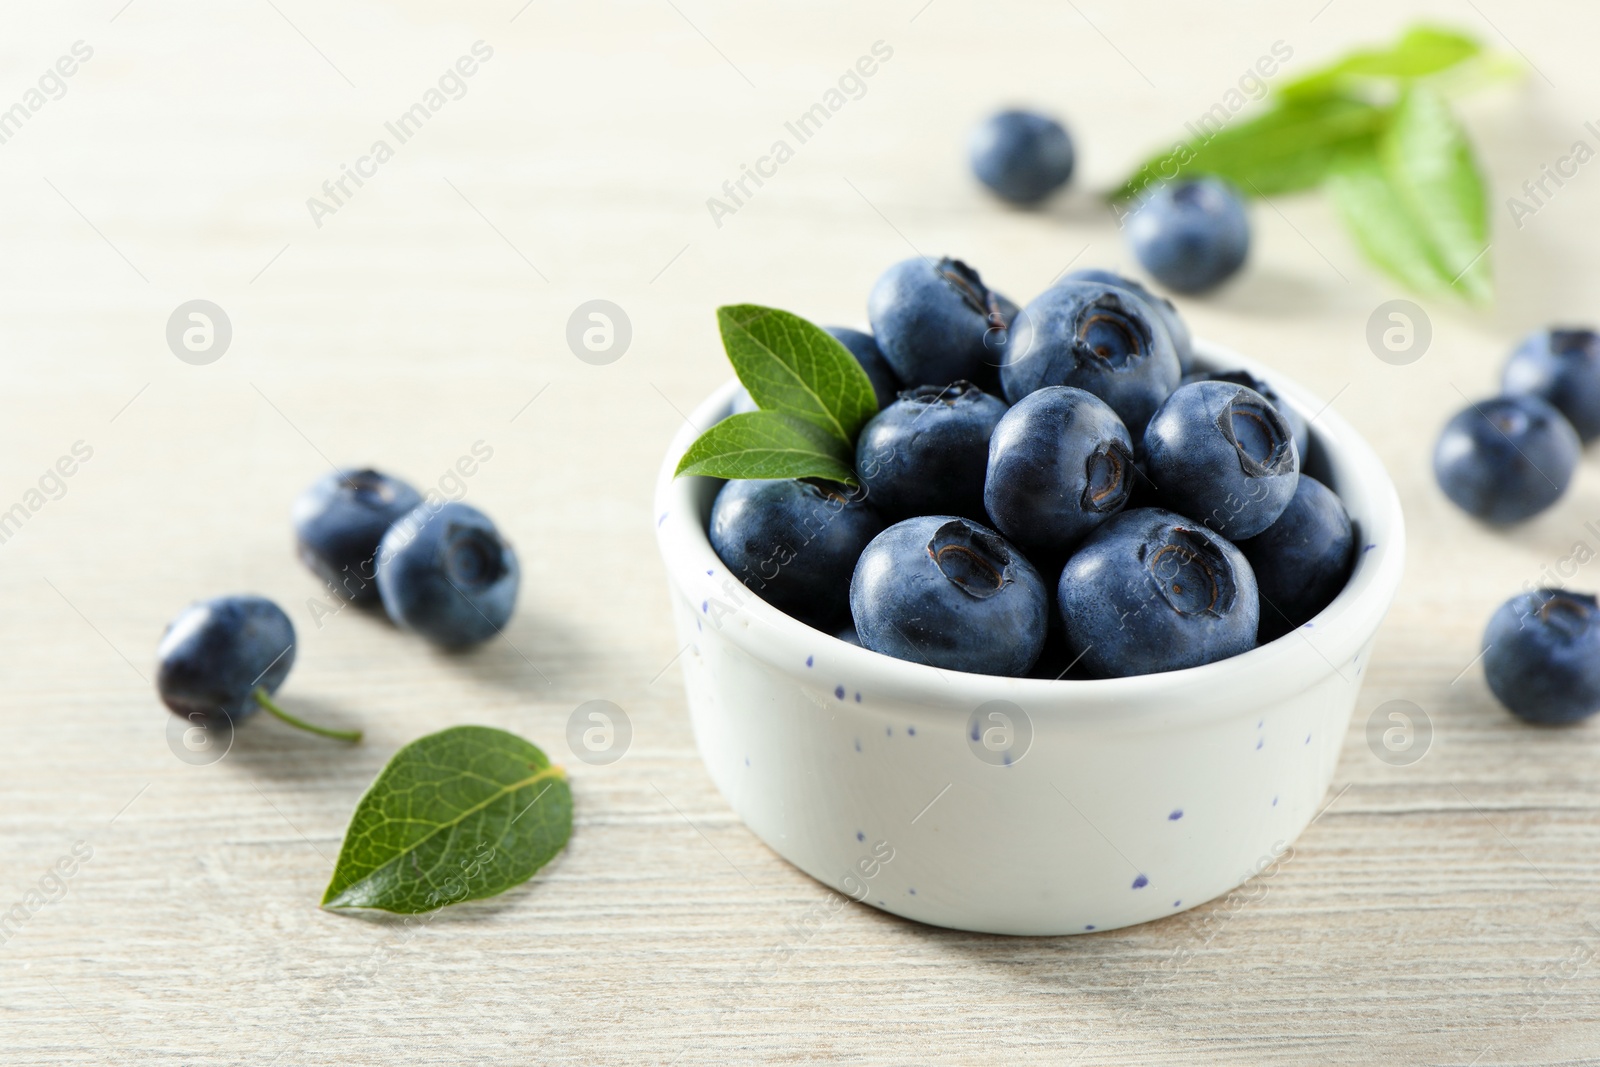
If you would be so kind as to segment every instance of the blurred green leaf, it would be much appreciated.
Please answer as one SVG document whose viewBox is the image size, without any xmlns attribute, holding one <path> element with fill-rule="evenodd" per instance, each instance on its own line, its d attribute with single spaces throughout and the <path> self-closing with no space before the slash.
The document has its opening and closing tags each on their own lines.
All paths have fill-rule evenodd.
<svg viewBox="0 0 1600 1067">
<path fill-rule="evenodd" d="M 1454 31 L 1434 26 L 1418 25 L 1409 28 L 1395 44 L 1389 48 L 1357 50 L 1330 65 L 1303 76 L 1278 88 L 1277 93 L 1285 100 L 1306 100 L 1329 95 L 1349 87 L 1352 83 L 1373 79 L 1413 79 L 1439 73 L 1481 53 L 1481 47 L 1476 40 Z"/>
<path fill-rule="evenodd" d="M 1427 295 L 1437 295 L 1449 290 L 1451 275 L 1445 273 L 1425 234 L 1409 214 L 1406 206 L 1373 155 L 1354 160 L 1329 178 L 1328 190 L 1347 227 L 1363 252 L 1375 264 L 1414 291 Z"/>
</svg>

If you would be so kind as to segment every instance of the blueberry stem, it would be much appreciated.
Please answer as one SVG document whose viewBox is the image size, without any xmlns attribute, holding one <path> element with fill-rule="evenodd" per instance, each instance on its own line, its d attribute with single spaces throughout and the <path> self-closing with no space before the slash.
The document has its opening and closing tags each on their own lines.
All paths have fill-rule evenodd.
<svg viewBox="0 0 1600 1067">
<path fill-rule="evenodd" d="M 362 737 L 362 732 L 358 730 L 351 731 L 337 730 L 311 724 L 290 714 L 277 705 L 263 687 L 257 686 L 253 694 L 254 698 L 259 705 L 277 718 L 294 727 L 324 737 L 358 743 Z"/>
</svg>

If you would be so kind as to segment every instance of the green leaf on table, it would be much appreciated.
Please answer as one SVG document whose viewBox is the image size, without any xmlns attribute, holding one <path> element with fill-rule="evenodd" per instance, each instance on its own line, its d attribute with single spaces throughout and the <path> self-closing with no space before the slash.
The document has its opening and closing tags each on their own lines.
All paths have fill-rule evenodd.
<svg viewBox="0 0 1600 1067">
<path fill-rule="evenodd" d="M 854 486 L 853 449 L 845 442 L 806 420 L 770 410 L 731 415 L 701 434 L 682 457 L 674 476 L 699 475 L 728 479 L 821 477 Z"/>
<path fill-rule="evenodd" d="M 1448 292 L 1451 275 L 1445 273 L 1426 235 L 1419 227 L 1376 158 L 1369 156 L 1355 160 L 1329 178 L 1327 188 L 1347 227 L 1364 253 L 1373 263 L 1416 292 L 1430 296 Z"/>
<path fill-rule="evenodd" d="M 1386 176 L 1417 225 L 1426 236 L 1451 287 L 1475 302 L 1487 301 L 1493 290 L 1488 255 L 1488 223 L 1485 184 L 1465 133 L 1441 97 L 1423 85 L 1409 87 L 1397 107 L 1391 126 L 1379 143 L 1378 156 Z"/>
<path fill-rule="evenodd" d="M 541 749 L 506 731 L 480 726 L 457 726 L 419 739 L 398 750 L 358 802 L 322 904 L 328 907 L 374 908 L 408 915 L 429 911 L 451 903 L 494 896 L 529 879 L 567 845 L 572 829 L 572 796 L 563 769 L 552 765 Z"/>
<path fill-rule="evenodd" d="M 1150 184 L 1209 173 L 1230 180 L 1247 195 L 1270 196 L 1314 187 L 1351 158 L 1372 153 L 1376 139 L 1388 121 L 1389 109 L 1349 98 L 1329 97 L 1292 104 L 1281 104 L 1252 119 L 1218 129 L 1149 160 L 1110 195 L 1115 201 L 1133 197 Z"/>
<path fill-rule="evenodd" d="M 717 314 L 724 347 L 738 377 L 760 409 L 797 417 L 820 427 L 849 446 L 863 425 L 878 409 L 871 381 L 851 353 L 825 330 L 796 315 L 781 310 L 748 304 L 719 307 Z"/>
<path fill-rule="evenodd" d="M 1366 79 L 1408 80 L 1437 74 L 1481 54 L 1481 46 L 1476 40 L 1451 30 L 1427 25 L 1410 27 L 1395 44 L 1387 48 L 1357 50 L 1329 65 L 1299 78 L 1278 88 L 1279 97 L 1288 100 L 1302 100 L 1331 94 Z"/>
</svg>

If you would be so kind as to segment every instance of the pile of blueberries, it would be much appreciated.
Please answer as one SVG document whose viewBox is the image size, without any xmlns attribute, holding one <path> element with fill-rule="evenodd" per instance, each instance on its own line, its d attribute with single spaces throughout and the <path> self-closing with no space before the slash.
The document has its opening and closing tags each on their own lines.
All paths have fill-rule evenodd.
<svg viewBox="0 0 1600 1067">
<path fill-rule="evenodd" d="M 395 625 L 442 647 L 456 649 L 477 645 L 499 633 L 513 612 L 521 574 L 515 552 L 486 515 L 466 504 L 420 493 L 405 481 L 368 469 L 334 471 L 315 482 L 293 502 L 292 519 L 300 559 L 342 602 L 370 608 L 380 605 Z M 300 728 L 355 741 L 360 735 L 327 730 L 299 721 L 271 702 L 294 662 L 295 632 L 288 615 L 272 600 L 254 595 L 226 595 L 190 604 L 169 624 L 158 647 L 157 689 L 171 711 L 199 726 L 239 720 L 262 708 Z"/>
<path fill-rule="evenodd" d="M 872 332 L 829 330 L 857 358 L 875 387 L 881 408 L 856 439 L 857 488 L 816 480 L 734 480 L 721 487 L 709 518 L 711 544 L 732 573 L 768 602 L 805 623 L 886 655 L 952 670 L 1005 676 L 1116 677 L 1183 669 L 1236 655 L 1306 624 L 1344 588 L 1353 564 L 1355 532 L 1336 494 L 1301 468 L 1311 441 L 1305 420 L 1265 382 L 1242 370 L 1196 368 L 1188 329 L 1169 302 L 1128 279 L 1099 269 L 1072 272 L 1020 310 L 961 261 L 916 258 L 895 264 L 878 279 L 867 302 Z"/>
<path fill-rule="evenodd" d="M 1532 332 L 1513 350 L 1503 370 L 1500 396 L 1468 405 L 1447 422 L 1436 444 L 1433 460 L 1436 480 L 1447 497 L 1471 516 L 1500 527 L 1530 519 L 1555 503 L 1569 487 L 1584 445 L 1600 436 L 1600 335 L 1587 328 L 1549 328 Z M 1553 588 L 1539 588 L 1512 597 L 1492 617 L 1483 638 L 1483 662 L 1489 687 L 1506 707 L 1523 720 L 1556 725 L 1579 721 L 1600 712 L 1600 609 L 1594 596 Z"/>
<path fill-rule="evenodd" d="M 1157 184 L 1141 196 L 1125 221 L 1128 244 L 1142 267 L 1166 287 L 1181 293 L 1196 293 L 1215 288 L 1238 271 L 1247 258 L 1251 231 L 1242 198 L 1231 184 L 1213 176 Z M 968 155 L 974 176 L 995 195 L 1014 206 L 1037 206 L 1071 179 L 1076 155 L 1068 131 L 1055 118 L 1029 110 L 1009 109 L 995 113 L 976 127 L 969 138 Z"/>
</svg>

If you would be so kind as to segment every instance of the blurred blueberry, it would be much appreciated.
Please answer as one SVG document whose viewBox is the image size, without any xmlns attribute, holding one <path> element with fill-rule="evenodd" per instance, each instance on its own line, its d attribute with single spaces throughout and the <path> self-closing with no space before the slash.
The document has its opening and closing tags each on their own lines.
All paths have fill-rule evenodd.
<svg viewBox="0 0 1600 1067">
<path fill-rule="evenodd" d="M 944 386 L 960 380 L 983 382 L 1001 362 L 1009 327 L 1018 310 L 1009 300 L 985 287 L 976 271 L 961 262 L 947 257 L 936 261 L 916 257 L 893 265 L 880 276 L 869 295 L 868 312 L 876 344 L 902 384 L 909 389 L 924 385 Z"/>
<path fill-rule="evenodd" d="M 1457 413 L 1443 428 L 1433 454 L 1435 478 L 1446 496 L 1468 513 L 1493 525 L 1520 522 L 1546 509 L 1564 493 L 1576 468 L 1582 446 L 1577 434 L 1565 417 L 1549 403 L 1528 394 L 1494 398 L 1473 404 Z"/>
<path fill-rule="evenodd" d="M 332 471 L 317 480 L 296 498 L 290 511 L 301 561 L 343 598 L 356 603 L 371 604 L 378 602 L 375 574 L 378 546 L 391 525 L 422 502 L 422 497 L 410 484 L 371 469 Z"/>
<path fill-rule="evenodd" d="M 1526 722 L 1548 725 L 1578 722 L 1600 710 L 1600 615 L 1595 596 L 1545 588 L 1514 596 L 1493 613 L 1483 638 L 1485 675 L 1490 688 L 1505 707 Z"/>
<path fill-rule="evenodd" d="M 1259 614 L 1258 595 L 1252 568 L 1238 549 L 1221 536 L 1172 512 L 1155 508 L 1122 512 L 1093 532 L 1062 570 L 1057 595 L 1069 652 L 1091 676 L 1124 677 L 1193 667 L 1243 653 L 1255 646 Z"/>
<path fill-rule="evenodd" d="M 957 515 L 985 522 L 984 485 L 991 435 L 1007 409 L 1004 403 L 968 382 L 960 381 L 944 387 L 922 386 L 907 391 L 867 423 L 858 437 L 856 453 L 857 475 L 867 489 L 867 500 L 890 522 L 921 515 Z"/>
<path fill-rule="evenodd" d="M 1550 403 L 1563 413 L 1585 443 L 1600 435 L 1600 336 L 1586 328 L 1551 328 L 1536 331 L 1528 335 L 1512 353 L 1503 372 L 1502 387 L 1506 394 L 1532 394 Z"/>
<path fill-rule="evenodd" d="M 378 584 L 382 602 L 392 621 L 442 647 L 459 648 L 481 643 L 498 634 L 512 615 L 521 576 L 516 555 L 489 518 L 465 503 L 451 502 L 438 506 L 425 502 L 393 525 L 384 538 L 379 551 Z"/>
<path fill-rule="evenodd" d="M 974 175 L 1000 198 L 1019 204 L 1035 204 L 1069 181 L 1074 167 L 1074 149 L 1068 133 L 1058 121 L 1039 113 L 1016 109 L 1000 111 L 982 122 L 973 131 L 969 140 L 969 156 Z"/>
<path fill-rule="evenodd" d="M 850 605 L 859 639 L 864 647 L 894 657 L 950 670 L 1019 677 L 1030 669 L 1040 654 L 1048 623 L 1047 592 L 1038 572 L 1019 552 L 987 527 L 955 516 L 922 516 L 898 523 L 877 536 L 862 553 L 850 585 Z"/>
<path fill-rule="evenodd" d="M 1179 292 L 1194 293 L 1214 288 L 1235 273 L 1247 258 L 1250 240 L 1249 223 L 1242 200 L 1231 185 L 1212 176 L 1160 185 L 1146 194 L 1127 222 L 1127 235 L 1134 254 L 1144 268 L 1162 284 Z"/>
<path fill-rule="evenodd" d="M 1259 642 L 1271 641 L 1310 621 L 1338 595 L 1349 579 L 1354 557 L 1354 533 L 1347 511 L 1335 493 L 1314 478 L 1301 473 L 1289 504 L 1276 521 L 1259 534 L 1236 544 L 1251 565 L 1257 582 L 1260 599 Z"/>
<path fill-rule="evenodd" d="M 860 490 L 852 492 L 830 481 L 784 480 L 729 480 L 719 492 L 712 507 L 709 532 L 712 547 L 733 576 L 774 607 L 815 628 L 832 632 L 849 619 L 849 582 L 862 549 L 885 525 Z"/>
<path fill-rule="evenodd" d="M 255 595 L 227 595 L 190 604 L 168 626 L 157 648 L 157 689 L 162 700 L 177 716 L 215 721 L 225 717 L 236 722 L 259 709 L 253 694 L 258 685 L 270 695 L 282 685 L 295 661 L 295 631 L 287 615 L 271 600 Z"/>
</svg>

